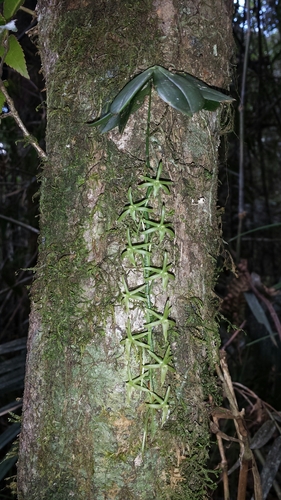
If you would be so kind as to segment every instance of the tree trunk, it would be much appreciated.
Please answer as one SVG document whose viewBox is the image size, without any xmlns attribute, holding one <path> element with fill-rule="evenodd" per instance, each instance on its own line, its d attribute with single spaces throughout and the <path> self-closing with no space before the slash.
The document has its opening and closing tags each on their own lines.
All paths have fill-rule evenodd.
<svg viewBox="0 0 281 500">
<path fill-rule="evenodd" d="M 33 305 L 31 314 L 23 417 L 18 468 L 19 500 L 104 499 L 204 499 L 209 482 L 206 466 L 209 439 L 208 420 L 208 395 L 216 396 L 216 383 L 213 374 L 218 342 L 213 291 L 216 260 L 220 242 L 216 204 L 220 112 L 201 111 L 191 117 L 184 116 L 167 105 L 152 90 L 149 142 L 147 136 L 149 97 L 130 118 L 123 134 L 115 130 L 102 135 L 86 122 L 99 116 L 103 105 L 111 100 L 133 76 L 153 65 L 190 73 L 212 85 L 222 88 L 229 80 L 229 59 L 232 48 L 231 29 L 231 5 L 224 0 L 105 1 L 38 0 L 39 42 L 47 92 L 48 121 L 46 142 L 48 159 L 42 172 L 40 256 L 32 292 Z M 160 179 L 172 182 L 154 192 L 148 188 L 142 176 L 155 178 L 158 172 Z M 144 211 L 127 213 L 130 194 Z M 134 248 L 144 251 L 128 259 L 130 237 Z M 156 279 L 165 259 L 168 266 L 166 275 Z M 161 237 L 158 223 L 162 216 L 166 225 Z M 160 323 L 166 310 L 166 328 Z"/>
</svg>

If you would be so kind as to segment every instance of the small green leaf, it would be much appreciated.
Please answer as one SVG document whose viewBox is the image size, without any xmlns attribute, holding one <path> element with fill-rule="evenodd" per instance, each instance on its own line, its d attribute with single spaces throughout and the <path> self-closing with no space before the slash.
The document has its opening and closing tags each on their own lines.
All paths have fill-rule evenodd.
<svg viewBox="0 0 281 500">
<path fill-rule="evenodd" d="M 150 79 L 152 77 L 154 68 L 149 68 L 137 76 L 127 84 L 125 86 L 113 101 L 110 107 L 110 112 L 113 114 L 119 114 L 130 102 L 133 98 L 144 86 Z"/>
<path fill-rule="evenodd" d="M 122 112 L 120 114 L 119 128 L 119 132 L 122 134 L 127 124 L 129 117 L 140 108 L 144 101 L 146 96 L 148 95 L 151 90 L 151 86 L 146 84 L 145 88 L 143 88 L 138 92 L 137 93 L 130 102 L 128 106 L 126 106 Z"/>
<path fill-rule="evenodd" d="M 8 39 L 9 47 L 8 53 L 5 58 L 5 63 L 26 78 L 29 79 L 29 76 L 27 70 L 25 58 L 22 48 L 18 41 L 14 35 L 10 35 Z M 3 51 L 0 49 L 0 55 L 3 55 Z"/>
<path fill-rule="evenodd" d="M 20 7 L 24 2 L 24 0 L 4 0 L 4 6 L 3 13 L 5 18 L 9 20 L 10 18 L 14 16 L 14 15 Z"/>
</svg>

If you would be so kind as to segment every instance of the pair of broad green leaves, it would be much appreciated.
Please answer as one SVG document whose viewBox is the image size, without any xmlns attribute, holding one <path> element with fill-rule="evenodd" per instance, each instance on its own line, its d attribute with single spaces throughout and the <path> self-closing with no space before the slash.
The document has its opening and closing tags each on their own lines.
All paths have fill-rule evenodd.
<svg viewBox="0 0 281 500">
<path fill-rule="evenodd" d="M 118 126 L 121 133 L 122 133 L 131 114 L 137 110 L 143 103 L 145 98 L 151 91 L 152 84 L 162 100 L 177 110 L 186 115 L 190 116 L 202 109 L 212 111 L 216 110 L 221 102 L 230 102 L 234 100 L 230 97 L 225 95 L 218 91 L 213 89 L 203 82 L 186 73 L 173 73 L 158 65 L 149 68 L 135 77 L 125 86 L 105 110 L 101 117 L 89 124 L 94 126 L 98 126 L 101 133 L 107 132 Z"/>
</svg>

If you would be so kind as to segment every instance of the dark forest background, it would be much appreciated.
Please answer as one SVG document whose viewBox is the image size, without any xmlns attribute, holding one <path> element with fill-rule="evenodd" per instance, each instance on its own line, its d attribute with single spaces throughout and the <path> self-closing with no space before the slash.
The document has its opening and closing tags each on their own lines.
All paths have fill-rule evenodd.
<svg viewBox="0 0 281 500">
<path fill-rule="evenodd" d="M 231 117 L 228 112 L 222 113 L 222 139 L 220 155 L 220 183 L 217 208 L 221 211 L 223 244 L 218 261 L 218 281 L 216 291 L 220 304 L 219 322 L 223 347 L 226 351 L 229 367 L 240 409 L 244 408 L 248 430 L 257 462 L 264 482 L 268 484 L 265 496 L 268 500 L 281 499 L 281 476 L 280 472 L 281 452 L 281 305 L 281 0 L 252 0 L 244 7 L 241 2 L 233 2 L 233 26 L 235 53 L 231 62 L 233 73 L 230 94 L 236 99 Z M 12 445 L 19 432 L 29 311 L 29 288 L 33 280 L 40 237 L 38 228 L 40 173 L 40 162 L 34 149 L 24 141 L 17 125 L 4 105 L 1 116 L 0 133 L 0 459 L 6 458 L 0 465 L 0 499 L 15 498 L 16 444 Z M 2 79 L 9 83 L 8 89 L 23 122 L 43 149 L 46 118 L 44 83 L 37 46 L 36 18 L 23 11 L 17 13 L 17 37 L 24 49 L 30 80 L 24 78 L 4 64 Z M 236 442 L 226 442 L 225 451 L 229 469 L 236 469 L 229 475 L 231 499 L 237 499 L 239 463 L 237 468 L 239 448 Z M 221 459 L 213 434 L 209 468 L 218 472 Z M 218 473 L 213 478 L 217 485 L 209 497 L 217 500 L 224 498 L 222 482 Z M 220 422 L 222 432 L 235 437 L 234 424 L 226 420 Z M 246 499 L 253 495 L 253 482 L 249 474 Z M 24 3 L 27 8 L 34 9 L 37 2 L 31 0 Z"/>
</svg>

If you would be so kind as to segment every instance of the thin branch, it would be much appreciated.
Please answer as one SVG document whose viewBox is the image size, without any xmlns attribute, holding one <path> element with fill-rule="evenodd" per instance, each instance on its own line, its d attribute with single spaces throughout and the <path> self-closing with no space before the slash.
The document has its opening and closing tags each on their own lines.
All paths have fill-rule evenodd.
<svg viewBox="0 0 281 500">
<path fill-rule="evenodd" d="M 13 99 L 9 95 L 3 82 L 1 78 L 0 80 L 0 89 L 1 91 L 4 95 L 7 103 L 10 109 L 10 113 L 13 117 L 19 127 L 22 131 L 24 136 L 37 152 L 39 157 L 43 160 L 45 161 L 47 160 L 47 156 L 45 152 L 43 150 L 38 144 L 36 140 L 28 131 L 22 121 L 14 105 Z"/>
<path fill-rule="evenodd" d="M 37 15 L 36 11 L 30 9 L 23 6 L 20 6 L 19 9 L 29 14 L 33 17 L 35 17 L 33 18 L 37 17 Z"/>
<path fill-rule="evenodd" d="M 212 430 L 212 421 L 211 424 L 211 429 L 216 435 L 219 450 L 221 458 L 222 479 L 223 483 L 224 495 L 224 500 L 230 500 L 229 486 L 228 475 L 228 464 L 225 453 L 223 442 L 223 438 L 221 435 L 219 428 L 219 418 L 214 413 L 212 416 L 213 420 L 214 425 L 215 423 L 215 428 L 216 429 Z M 213 398 L 209 397 L 211 405 L 213 403 L 212 399 Z"/>
<path fill-rule="evenodd" d="M 238 492 L 237 500 L 245 500 L 246 498 L 247 478 L 250 464 L 254 482 L 255 498 L 257 500 L 262 500 L 263 498 L 260 478 L 252 451 L 250 448 L 250 441 L 248 431 L 245 422 L 243 409 L 240 413 L 238 406 L 230 374 L 228 369 L 226 352 L 224 350 L 220 350 L 220 368 L 217 364 L 216 369 L 217 373 L 222 383 L 225 395 L 228 400 L 231 412 L 234 419 L 234 423 L 239 441 L 240 449 L 240 468 Z"/>
<path fill-rule="evenodd" d="M 5 216 L 1 214 L 0 213 L 0 218 L 6 220 L 11 223 L 16 224 L 35 233 L 38 234 L 39 234 L 39 230 L 29 225 L 12 218 Z"/>
<path fill-rule="evenodd" d="M 242 230 L 242 226 L 243 220 L 245 216 L 244 203 L 244 141 L 245 137 L 244 122 L 244 109 L 245 103 L 246 81 L 246 77 L 248 65 L 250 38 L 251 33 L 250 28 L 250 11 L 249 0 L 245 0 L 245 6 L 247 23 L 246 42 L 243 69 L 241 91 L 241 96 L 239 108 L 240 121 L 239 122 L 239 190 L 238 213 L 238 232 L 237 239 L 236 254 L 237 262 L 239 262 L 240 256 L 241 234 Z"/>
<path fill-rule="evenodd" d="M 232 343 L 235 338 L 243 329 L 246 323 L 246 320 L 244 320 L 237 330 L 233 333 L 229 340 L 225 343 L 221 349 L 224 350 Z"/>
<path fill-rule="evenodd" d="M 262 405 L 266 408 L 269 408 L 272 412 L 277 414 L 280 418 L 281 416 L 281 412 L 276 410 L 275 408 L 268 403 L 264 401 L 254 392 L 246 386 L 238 382 L 233 382 L 233 384 L 237 391 L 246 399 L 245 397 L 246 393 L 249 397 L 252 397 L 257 400 L 261 401 Z M 247 401 L 249 401 L 248 398 Z"/>
<path fill-rule="evenodd" d="M 12 285 L 7 288 L 0 290 L 0 295 L 4 294 L 9 292 L 16 287 L 18 287 L 18 286 L 28 282 L 32 279 L 33 279 L 33 276 L 30 275 L 25 278 L 21 280 L 16 282 Z M 1 413 L 0 415 L 1 417 Z"/>
</svg>

